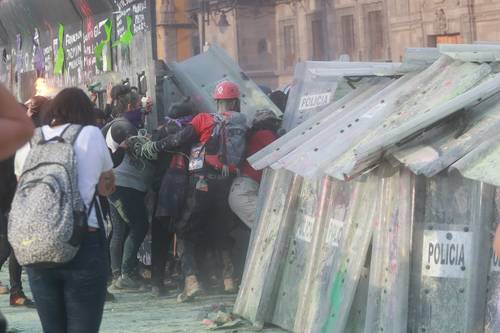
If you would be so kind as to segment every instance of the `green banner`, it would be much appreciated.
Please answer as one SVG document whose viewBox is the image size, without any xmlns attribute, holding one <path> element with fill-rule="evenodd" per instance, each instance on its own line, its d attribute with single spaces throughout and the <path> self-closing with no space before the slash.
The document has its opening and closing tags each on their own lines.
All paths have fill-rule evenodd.
<svg viewBox="0 0 500 333">
<path fill-rule="evenodd" d="M 120 36 L 119 40 L 118 40 L 113 43 L 113 47 L 115 47 L 119 45 L 129 46 L 133 38 L 132 25 L 132 18 L 129 14 L 126 18 L 127 24 L 127 28 L 125 32 Z"/>
<path fill-rule="evenodd" d="M 61 75 L 63 71 L 63 68 L 65 57 L 63 44 L 64 40 L 63 41 L 64 33 L 64 26 L 61 24 L 59 24 L 58 43 L 58 48 L 55 61 L 54 72 L 55 75 Z"/>
<path fill-rule="evenodd" d="M 110 43 L 111 37 L 112 25 L 112 21 L 109 19 L 107 19 L 104 25 L 105 33 L 106 36 L 104 40 L 101 40 L 98 44 L 95 49 L 96 65 L 98 69 L 102 71 L 104 67 L 103 62 L 103 50 L 105 46 L 106 45 Z M 111 66 L 110 62 L 111 60 L 109 56 L 106 60 L 108 62 L 106 67 L 108 70 Z"/>
</svg>

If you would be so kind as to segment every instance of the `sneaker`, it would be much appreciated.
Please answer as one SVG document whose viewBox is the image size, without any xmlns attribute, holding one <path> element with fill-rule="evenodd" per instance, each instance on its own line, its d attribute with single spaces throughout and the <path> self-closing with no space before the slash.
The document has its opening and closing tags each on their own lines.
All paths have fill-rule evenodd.
<svg viewBox="0 0 500 333">
<path fill-rule="evenodd" d="M 10 292 L 8 287 L 6 286 L 4 286 L 0 281 L 0 295 L 9 294 L 9 292 Z"/>
<path fill-rule="evenodd" d="M 126 289 L 133 290 L 137 290 L 141 287 L 141 283 L 138 281 L 127 275 L 122 275 L 122 276 L 118 278 L 114 284 L 115 289 L 122 289 L 120 290 Z"/>
<path fill-rule="evenodd" d="M 229 294 L 233 294 L 237 292 L 237 289 L 235 284 L 234 279 L 230 278 L 225 278 L 224 281 L 224 292 Z"/>
<path fill-rule="evenodd" d="M 192 300 L 197 296 L 201 295 L 203 292 L 199 283 L 196 276 L 194 275 L 190 275 L 192 276 L 187 276 L 185 279 L 185 284 L 184 291 L 180 294 L 179 294 L 177 298 L 177 302 L 180 303 L 188 302 Z"/>
<path fill-rule="evenodd" d="M 35 303 L 27 297 L 22 292 L 20 293 L 11 295 L 10 298 L 10 306 L 17 307 L 22 307 L 22 306 L 26 307 L 31 308 L 35 307 Z"/>
</svg>

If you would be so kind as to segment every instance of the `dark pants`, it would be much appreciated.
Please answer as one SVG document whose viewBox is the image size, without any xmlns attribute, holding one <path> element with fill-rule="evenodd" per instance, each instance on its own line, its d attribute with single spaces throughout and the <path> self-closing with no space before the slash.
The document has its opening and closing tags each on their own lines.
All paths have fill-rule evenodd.
<svg viewBox="0 0 500 333">
<path fill-rule="evenodd" d="M 8 242 L 7 233 L 7 219 L 4 214 L 0 213 L 0 269 L 8 259 L 9 261 L 9 268 L 10 290 L 11 295 L 19 295 L 22 291 L 22 284 L 21 280 L 22 268 L 17 261 L 10 245 Z"/>
<path fill-rule="evenodd" d="M 145 197 L 146 193 L 134 189 L 122 187 L 117 187 L 115 192 L 109 198 L 111 203 L 110 207 L 112 226 L 112 232 L 110 245 L 111 267 L 114 276 L 121 274 L 132 274 L 136 271 L 138 263 L 137 254 L 140 247 L 148 231 L 148 218 L 145 203 Z"/>
<path fill-rule="evenodd" d="M 167 217 L 163 217 L 161 218 L 155 218 L 152 224 L 152 282 L 153 286 L 163 287 L 164 282 L 166 265 L 169 254 L 169 250 L 171 246 L 171 242 L 173 234 L 171 218 Z"/>
<path fill-rule="evenodd" d="M 37 311 L 45 333 L 91 333 L 99 331 L 105 299 L 107 276 L 107 264 L 104 235 L 99 232 L 92 232 L 87 235 L 74 259 L 69 264 L 54 268 L 41 268 L 27 267 L 31 289 L 37 306 Z"/>
<path fill-rule="evenodd" d="M 234 223 L 234 216 L 228 204 L 228 197 L 232 181 L 232 177 L 224 177 L 208 173 L 198 173 L 190 176 L 190 181 L 187 202 L 183 213 L 176 225 L 177 234 L 179 238 L 183 243 L 183 250 L 181 258 L 182 268 L 184 276 L 197 275 L 199 274 L 196 258 L 197 247 L 201 244 L 207 244 L 211 249 L 227 252 L 231 250 L 233 243 L 229 235 Z M 232 277 L 232 271 L 227 271 L 223 273 L 225 278 Z"/>
</svg>

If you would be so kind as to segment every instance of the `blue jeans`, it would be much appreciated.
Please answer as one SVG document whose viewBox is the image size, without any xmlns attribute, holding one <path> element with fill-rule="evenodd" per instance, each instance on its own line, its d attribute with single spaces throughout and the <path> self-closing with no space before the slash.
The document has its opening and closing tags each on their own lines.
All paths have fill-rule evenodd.
<svg viewBox="0 0 500 333">
<path fill-rule="evenodd" d="M 99 232 L 90 232 L 83 242 L 78 253 L 72 261 L 66 265 L 60 267 L 50 268 L 28 267 L 27 271 L 32 292 L 43 329 L 44 333 L 98 333 L 101 322 L 106 293 L 107 275 L 108 271 L 104 235 Z"/>
</svg>

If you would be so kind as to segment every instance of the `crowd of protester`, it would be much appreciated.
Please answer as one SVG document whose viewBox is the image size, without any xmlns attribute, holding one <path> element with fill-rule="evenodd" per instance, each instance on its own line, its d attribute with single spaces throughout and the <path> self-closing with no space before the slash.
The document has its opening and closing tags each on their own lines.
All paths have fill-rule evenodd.
<svg viewBox="0 0 500 333">
<path fill-rule="evenodd" d="M 10 287 L 0 284 L 0 294 L 10 293 L 10 306 L 36 307 L 44 332 L 98 332 L 105 302 L 114 300 L 112 292 L 117 290 L 150 291 L 153 297 L 160 297 L 179 290 L 177 302 L 188 302 L 212 290 L 236 293 L 242 268 L 235 268 L 234 261 L 246 254 L 234 251 L 235 247 L 245 248 L 246 244 L 236 244 L 231 232 L 239 227 L 249 234 L 256 221 L 256 204 L 261 174 L 249 165 L 246 158 L 277 139 L 280 120 L 272 110 L 259 110 L 251 122 L 240 110 L 240 91 L 238 85 L 229 81 L 222 81 L 216 85 L 213 97 L 217 106 L 217 113 L 209 113 L 196 109 L 188 96 L 168 109 L 163 123 L 151 133 L 146 130 L 145 120 L 153 107 L 151 99 L 141 96 L 137 89 L 123 84 L 106 87 L 106 106 L 102 110 L 97 107 L 95 94 L 88 95 L 79 88 L 64 88 L 53 99 L 35 95 L 24 104 L 19 104 L 4 88 L 0 88 L 0 139 L 1 143 L 0 156 L 0 267 L 8 260 Z M 151 276 L 148 280 L 138 259 L 138 251 L 148 232 L 151 233 Z M 27 273 L 33 300 L 24 294 L 21 280 L 23 265 Z"/>
</svg>

